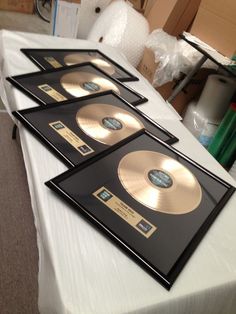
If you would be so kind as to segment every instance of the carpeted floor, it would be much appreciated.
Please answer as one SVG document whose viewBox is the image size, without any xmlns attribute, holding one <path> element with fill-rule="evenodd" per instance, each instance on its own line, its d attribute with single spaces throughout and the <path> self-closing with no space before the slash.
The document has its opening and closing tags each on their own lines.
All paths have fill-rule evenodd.
<svg viewBox="0 0 236 314">
<path fill-rule="evenodd" d="M 36 232 L 34 224 L 26 176 L 19 139 L 15 140 L 11 140 L 11 133 L 13 124 L 7 113 L 0 113 L 0 314 L 38 314 L 37 306 L 38 288 L 37 273 L 38 275 L 38 253 L 36 241 Z"/>
<path fill-rule="evenodd" d="M 1 99 L 1 96 L 0 98 L 0 110 L 5 110 L 5 107 Z"/>
</svg>

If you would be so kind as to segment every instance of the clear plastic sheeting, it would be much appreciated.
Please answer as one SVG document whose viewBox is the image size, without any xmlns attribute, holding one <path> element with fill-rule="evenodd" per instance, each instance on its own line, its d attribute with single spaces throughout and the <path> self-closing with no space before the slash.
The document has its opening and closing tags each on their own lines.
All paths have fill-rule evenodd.
<svg viewBox="0 0 236 314">
<path fill-rule="evenodd" d="M 201 58 L 202 54 L 192 47 L 187 43 L 182 40 L 177 40 L 177 38 L 168 34 L 161 29 L 155 30 L 149 35 L 145 46 L 153 51 L 155 56 L 155 62 L 157 63 L 157 67 L 156 71 L 154 75 L 153 84 L 155 87 L 160 86 L 175 79 L 179 78 L 181 72 L 187 74 Z M 204 67 L 211 68 L 216 68 L 216 65 L 212 61 L 207 61 L 204 63 Z"/>
<path fill-rule="evenodd" d="M 111 2 L 113 0 L 81 0 L 81 3 L 79 15 L 79 21 L 77 37 L 82 39 L 86 39 L 93 25 L 105 9 Z"/>
<path fill-rule="evenodd" d="M 197 110 L 196 106 L 197 102 L 196 99 L 195 101 L 191 101 L 188 105 L 187 111 L 185 113 L 183 121 L 184 124 L 193 135 L 197 138 L 198 138 L 203 127 L 206 121 Z"/>
<path fill-rule="evenodd" d="M 141 60 L 148 35 L 149 31 L 149 26 L 147 20 L 127 3 L 121 0 L 113 2 L 107 7 L 94 24 L 88 36 L 89 40 L 97 42 L 102 42 L 106 44 L 117 48 L 121 52 L 125 55 L 129 62 L 136 68 Z"/>
</svg>

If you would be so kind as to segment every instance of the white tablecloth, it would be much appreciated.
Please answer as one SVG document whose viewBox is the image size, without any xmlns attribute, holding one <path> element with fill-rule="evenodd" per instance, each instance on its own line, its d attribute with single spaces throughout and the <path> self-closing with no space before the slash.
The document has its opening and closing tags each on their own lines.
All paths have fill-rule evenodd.
<svg viewBox="0 0 236 314">
<path fill-rule="evenodd" d="M 177 279 L 171 290 L 167 291 L 141 268 L 129 258 L 101 233 L 96 230 L 45 186 L 44 182 L 66 170 L 65 166 L 25 129 L 19 126 L 20 135 L 29 185 L 36 226 L 39 252 L 39 311 L 44 314 L 117 313 L 190 314 L 234 314 L 236 310 L 236 193 L 224 208 Z M 22 48 L 52 47 L 63 48 L 97 48 L 117 61 L 131 72 L 140 77 L 140 82 L 126 83 L 151 100 L 140 107 L 159 123 L 177 136 L 181 141 L 174 146 L 231 184 L 236 184 L 229 175 L 208 153 L 185 128 L 179 120 L 178 116 L 168 107 L 162 99 L 126 60 L 111 48 L 100 44 L 77 40 L 54 38 L 49 36 L 2 31 L 0 44 L 1 86 L 1 95 L 9 111 L 35 106 L 34 102 L 17 90 L 4 80 L 5 76 L 25 73 L 38 70 L 18 49 Z"/>
</svg>

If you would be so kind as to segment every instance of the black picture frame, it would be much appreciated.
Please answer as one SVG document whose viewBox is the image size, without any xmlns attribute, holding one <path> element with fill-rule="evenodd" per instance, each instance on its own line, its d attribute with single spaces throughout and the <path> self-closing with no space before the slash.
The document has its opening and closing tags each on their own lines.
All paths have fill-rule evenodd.
<svg viewBox="0 0 236 314">
<path fill-rule="evenodd" d="M 9 77 L 6 78 L 10 83 L 32 99 L 41 105 L 46 105 L 51 104 L 55 102 L 55 98 L 53 98 L 39 88 L 39 86 L 44 85 L 48 86 L 60 96 L 62 100 L 57 101 L 59 102 L 77 98 L 72 95 L 63 88 L 60 83 L 60 79 L 63 75 L 77 71 L 78 72 L 82 71 L 96 75 L 107 80 L 114 84 L 114 85 L 120 92 L 121 97 L 125 98 L 129 102 L 135 106 L 147 102 L 148 100 L 147 98 L 137 92 L 133 89 L 121 82 L 116 79 L 111 77 L 103 71 L 90 62 L 86 62 L 78 65 L 74 65 L 63 67 L 56 69 L 52 69 L 44 71 L 40 71 L 26 74 Z M 99 90 L 92 94 L 97 94 L 101 92 L 101 90 Z"/>
<path fill-rule="evenodd" d="M 87 219 L 107 236 L 160 283 L 169 290 L 184 266 L 215 219 L 234 192 L 235 188 L 171 146 L 163 142 L 145 130 L 142 134 L 126 143 L 107 155 L 96 160 L 91 160 L 84 164 L 69 170 L 52 179 L 44 184 L 57 194 L 66 202 L 70 204 L 75 211 Z M 204 193 L 197 208 L 190 213 L 182 215 L 170 215 L 151 211 L 131 197 L 119 182 L 117 185 L 118 176 L 115 171 L 118 161 L 129 151 L 139 150 L 140 146 L 144 151 L 148 146 L 155 150 L 168 152 L 168 156 L 174 156 L 196 176 Z M 96 199 L 93 195 L 98 192 L 97 188 L 104 187 L 108 191 L 112 191 L 111 197 L 118 196 L 126 204 L 139 213 L 145 213 L 145 219 L 155 225 L 157 229 L 148 240 L 143 237 L 125 222 L 119 216 Z M 91 175 L 96 166 L 96 176 Z M 83 179 L 83 187 L 79 183 L 79 179 Z M 106 169 L 100 168 L 102 164 Z M 114 190 L 110 189 L 113 184 Z M 191 221 L 191 228 L 188 226 Z M 153 147 L 154 142 L 157 146 Z"/>
<path fill-rule="evenodd" d="M 169 144 L 173 144 L 179 140 L 176 137 L 146 115 L 136 107 L 132 105 L 112 91 L 108 91 L 95 95 L 91 95 L 80 98 L 52 104 L 45 106 L 39 106 L 27 109 L 16 111 L 12 114 L 49 149 L 62 161 L 67 165 L 65 166 L 73 167 L 87 160 L 98 156 L 106 151 L 110 151 L 114 148 L 97 142 L 95 146 L 95 140 L 90 138 L 81 130 L 73 129 L 70 125 L 70 129 L 86 143 L 95 150 L 94 154 L 87 156 L 83 156 L 72 147 L 59 135 L 54 133 L 48 125 L 48 119 L 60 120 L 64 123 L 66 119 L 71 119 L 76 111 L 90 103 L 105 103 L 121 107 L 123 109 L 127 110 L 137 117 L 143 124 L 145 128 Z M 130 139 L 127 136 L 127 139 L 122 140 L 121 143 L 125 142 Z M 53 111 L 55 113 L 56 118 L 52 118 L 54 117 Z M 59 116 L 59 113 L 61 109 L 63 110 Z M 138 132 L 132 136 L 137 136 Z"/>
<path fill-rule="evenodd" d="M 50 56 L 56 59 L 62 66 L 66 66 L 66 63 L 62 59 L 68 54 L 74 53 L 91 54 L 97 55 L 109 63 L 111 63 L 115 68 L 115 73 L 111 76 L 122 82 L 137 81 L 140 79 L 128 71 L 112 59 L 97 49 L 59 49 L 49 48 L 45 49 L 39 48 L 22 48 L 21 50 L 23 54 L 31 60 L 38 68 L 42 70 L 46 70 L 55 68 L 48 62 L 44 59 L 50 52 Z M 62 55 L 60 58 L 60 54 Z"/>
</svg>

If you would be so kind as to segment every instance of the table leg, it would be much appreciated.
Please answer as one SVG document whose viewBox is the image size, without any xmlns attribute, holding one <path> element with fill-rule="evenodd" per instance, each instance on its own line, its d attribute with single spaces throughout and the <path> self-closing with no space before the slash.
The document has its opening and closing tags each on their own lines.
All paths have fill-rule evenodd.
<svg viewBox="0 0 236 314">
<path fill-rule="evenodd" d="M 206 60 L 208 59 L 207 57 L 203 55 L 202 57 L 194 67 L 186 76 L 176 87 L 173 91 L 169 98 L 167 100 L 170 104 L 174 99 L 181 91 L 189 82 L 191 79 L 195 74 L 201 67 Z"/>
<path fill-rule="evenodd" d="M 17 130 L 17 126 L 15 123 L 12 130 L 12 139 L 15 140 L 16 138 Z"/>
</svg>

